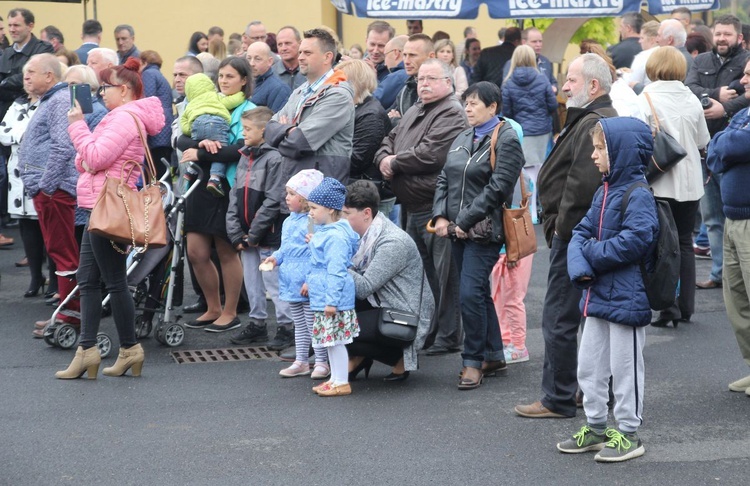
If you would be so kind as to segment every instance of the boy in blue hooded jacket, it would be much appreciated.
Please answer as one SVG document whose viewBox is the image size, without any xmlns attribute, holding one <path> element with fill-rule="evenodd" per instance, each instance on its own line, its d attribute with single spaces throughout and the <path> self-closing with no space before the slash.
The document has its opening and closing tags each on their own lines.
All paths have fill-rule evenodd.
<svg viewBox="0 0 750 486">
<path fill-rule="evenodd" d="M 648 269 L 651 265 L 659 230 L 658 216 L 654 197 L 646 187 L 638 187 L 630 193 L 626 212 L 622 215 L 622 199 L 633 183 L 645 182 L 644 171 L 653 150 L 652 131 L 642 122 L 634 118 L 622 117 L 603 119 L 591 131 L 594 147 L 592 158 L 603 176 L 603 184 L 597 191 L 587 215 L 576 227 L 567 254 L 569 275 L 574 285 L 585 289 L 580 305 L 585 321 L 578 356 L 578 383 L 584 396 L 583 404 L 587 422 L 572 438 L 557 444 L 557 448 L 564 453 L 599 451 L 595 458 L 598 462 L 621 462 L 643 455 L 645 450 L 637 434 L 641 419 L 644 385 L 644 362 L 642 353 L 645 341 L 645 326 L 650 323 L 651 312 L 639 264 L 644 260 Z M 610 375 L 615 398 L 614 416 L 618 428 L 607 428 Z"/>
</svg>

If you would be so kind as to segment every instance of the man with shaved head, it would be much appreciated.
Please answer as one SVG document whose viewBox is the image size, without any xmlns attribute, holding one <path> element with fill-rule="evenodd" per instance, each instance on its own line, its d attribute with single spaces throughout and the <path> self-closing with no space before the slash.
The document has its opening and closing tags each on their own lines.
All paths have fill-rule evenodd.
<svg viewBox="0 0 750 486">
<path fill-rule="evenodd" d="M 403 56 L 403 52 L 405 45 L 409 38 L 407 35 L 401 35 L 392 39 L 386 44 L 384 52 L 384 63 L 390 72 L 379 84 L 373 95 L 377 99 L 380 101 L 384 109 L 388 109 L 394 103 L 399 92 L 404 86 L 406 81 L 409 76 L 404 68 Z"/>
<path fill-rule="evenodd" d="M 291 88 L 279 78 L 272 68 L 274 61 L 270 47 L 264 42 L 259 41 L 251 44 L 248 48 L 246 53 L 246 57 L 251 67 L 255 82 L 255 86 L 251 100 L 255 105 L 268 107 L 275 113 L 283 108 L 292 92 Z"/>
</svg>

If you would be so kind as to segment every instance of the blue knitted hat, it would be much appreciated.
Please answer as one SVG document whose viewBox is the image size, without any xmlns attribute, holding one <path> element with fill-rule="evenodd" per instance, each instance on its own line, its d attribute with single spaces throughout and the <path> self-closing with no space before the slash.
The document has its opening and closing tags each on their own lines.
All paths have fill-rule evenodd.
<svg viewBox="0 0 750 486">
<path fill-rule="evenodd" d="M 346 194 L 346 187 L 340 182 L 333 178 L 325 177 L 321 183 L 312 191 L 307 198 L 308 201 L 330 209 L 342 210 L 345 202 Z"/>
</svg>

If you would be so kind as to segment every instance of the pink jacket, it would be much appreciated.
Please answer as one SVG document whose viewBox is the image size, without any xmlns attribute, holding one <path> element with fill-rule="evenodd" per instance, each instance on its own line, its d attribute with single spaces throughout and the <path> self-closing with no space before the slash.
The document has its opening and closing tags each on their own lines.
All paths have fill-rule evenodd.
<svg viewBox="0 0 750 486">
<path fill-rule="evenodd" d="M 139 137 L 135 122 L 130 112 L 139 119 L 145 136 L 158 134 L 165 124 L 165 120 L 160 100 L 154 96 L 128 103 L 109 112 L 96 127 L 92 134 L 83 119 L 68 126 L 69 134 L 77 153 L 75 161 L 76 168 L 80 174 L 77 185 L 77 200 L 79 207 L 92 210 L 107 176 L 119 179 L 123 164 L 130 160 L 141 162 L 145 160 L 144 147 Z M 127 183 L 133 190 L 140 173 L 140 167 L 131 174 Z M 85 170 L 82 165 L 84 161 L 89 170 L 96 171 L 93 174 Z"/>
</svg>

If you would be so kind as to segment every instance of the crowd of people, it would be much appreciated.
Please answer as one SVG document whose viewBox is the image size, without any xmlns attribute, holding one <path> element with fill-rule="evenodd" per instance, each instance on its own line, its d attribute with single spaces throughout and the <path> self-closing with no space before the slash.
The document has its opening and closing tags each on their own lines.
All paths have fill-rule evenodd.
<svg viewBox="0 0 750 486">
<path fill-rule="evenodd" d="M 11 40 L 0 57 L 0 141 L 4 148 L 2 202 L 19 226 L 31 279 L 25 298 L 44 294 L 50 305 L 69 300 L 55 319 L 81 328 L 81 342 L 69 367 L 56 377 L 96 379 L 101 360 L 96 345 L 103 290 L 109 295 L 120 344 L 119 357 L 104 375 L 141 374 L 145 356 L 135 332 L 135 310 L 126 275 L 127 247 L 87 230 L 88 219 L 107 180 L 132 161 L 155 160 L 160 176 L 170 169 L 177 192 L 195 183 L 184 212 L 188 265 L 197 301 L 183 306 L 183 312 L 197 314 L 185 327 L 212 333 L 237 332 L 228 339 L 237 345 L 263 344 L 292 363 L 278 373 L 285 378 L 312 376 L 318 396 L 351 395 L 351 383 L 376 360 L 393 368 L 385 381 L 403 381 L 419 368 L 418 356 L 462 352 L 458 390 L 476 390 L 488 376 L 507 376 L 509 364 L 527 361 L 525 299 L 534 255 L 513 262 L 506 254 L 503 209 L 519 203 L 517 187 L 528 181 L 531 217 L 542 224 L 551 259 L 541 325 L 545 342 L 541 400 L 516 406 L 517 415 L 530 418 L 568 418 L 582 405 L 587 424 L 557 448 L 566 453 L 597 451 L 597 461 L 618 462 L 641 456 L 645 450 L 638 434 L 643 408 L 645 325 L 676 327 L 695 315 L 695 290 L 721 287 L 744 360 L 750 365 L 750 310 L 747 251 L 750 202 L 742 189 L 747 169 L 750 55 L 745 49 L 744 27 L 735 16 L 720 16 L 709 30 L 682 7 L 662 22 L 644 22 L 639 13 L 620 19 L 621 42 L 606 48 L 592 39 L 581 43 L 581 55 L 570 62 L 561 88 L 551 62 L 543 54 L 543 33 L 538 29 L 503 28 L 501 44 L 482 49 L 471 26 L 456 43 L 446 33 L 424 34 L 421 20 L 408 21 L 405 36 L 384 20 L 369 23 L 363 41 L 347 50 L 328 26 L 303 31 L 286 25 L 273 34 L 258 20 L 225 43 L 219 27 L 191 34 L 186 55 L 174 61 L 172 85 L 161 73 L 164 61 L 156 51 L 136 48 L 134 27 L 122 24 L 113 29 L 117 50 L 100 47 L 103 29 L 96 19 L 83 23 L 81 48 L 69 52 L 59 29 L 48 25 L 35 37 L 33 13 L 17 7 L 6 17 Z M 656 200 L 670 207 L 680 244 L 680 286 L 671 305 L 653 321 L 642 273 L 653 266 L 659 228 Z M 655 129 L 670 134 L 688 153 L 674 168 L 645 186 Z M 93 110 L 85 115 L 78 102 L 71 109 L 68 85 L 89 85 Z M 409 336 L 395 338 L 382 324 L 396 314 L 404 316 Z M 709 280 L 696 281 L 695 255 L 713 258 Z M 122 183 L 135 190 L 142 183 L 143 169 L 130 172 Z M 269 340 L 267 297 L 273 302 L 277 334 Z M 730 390 L 750 393 L 750 376 L 729 384 Z M 32 328 L 34 338 L 56 323 L 40 319 Z M 606 427 L 611 393 L 616 427 Z M 198 181 L 188 162 L 198 164 L 206 175 Z M 15 243 L 0 234 L 0 246 Z M 47 254 L 49 279 L 42 273 Z M 560 115 L 558 97 L 568 108 Z M 81 295 L 69 297 L 77 283 Z"/>
</svg>

